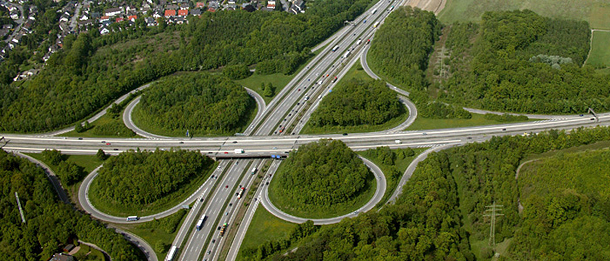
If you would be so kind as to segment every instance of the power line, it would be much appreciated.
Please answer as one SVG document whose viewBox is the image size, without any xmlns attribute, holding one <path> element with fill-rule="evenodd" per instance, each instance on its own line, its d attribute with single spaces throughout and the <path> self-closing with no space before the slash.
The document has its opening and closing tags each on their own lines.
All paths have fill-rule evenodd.
<svg viewBox="0 0 610 261">
<path fill-rule="evenodd" d="M 491 217 L 490 228 L 490 234 L 489 245 L 493 247 L 495 247 L 495 230 L 496 216 L 503 216 L 504 214 L 497 213 L 502 211 L 502 209 L 503 205 L 496 205 L 494 200 L 493 205 L 487 206 L 485 207 L 488 208 L 484 211 L 487 213 L 491 213 L 482 215 Z"/>
</svg>

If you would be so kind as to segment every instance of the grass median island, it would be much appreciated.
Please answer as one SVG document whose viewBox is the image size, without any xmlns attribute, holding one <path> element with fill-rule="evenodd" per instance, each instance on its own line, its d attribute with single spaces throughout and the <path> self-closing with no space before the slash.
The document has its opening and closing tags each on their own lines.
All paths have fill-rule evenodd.
<svg viewBox="0 0 610 261">
<path fill-rule="evenodd" d="M 110 215 L 125 216 L 135 215 L 142 216 L 156 213 L 170 208 L 178 204 L 191 194 L 209 177 L 216 165 L 213 160 L 196 151 L 172 150 L 170 151 L 130 151 L 122 153 L 109 159 L 99 171 L 98 175 L 92 182 L 89 193 L 89 197 L 93 205 L 99 210 Z"/>
<path fill-rule="evenodd" d="M 187 210 L 181 209 L 169 216 L 144 223 L 138 224 L 121 224 L 113 225 L 121 229 L 126 230 L 140 237 L 150 244 L 158 258 L 160 260 L 164 259 L 167 254 L 178 231 L 187 214 Z"/>
<path fill-rule="evenodd" d="M 395 92 L 387 88 L 383 81 L 367 81 L 352 79 L 337 85 L 332 92 L 325 97 L 319 107 L 311 116 L 311 117 L 301 133 L 308 134 L 354 132 L 366 132 L 382 130 L 391 128 L 399 124 L 408 118 L 408 114 L 404 105 L 400 103 Z"/>
<path fill-rule="evenodd" d="M 188 131 L 191 136 L 224 135 L 231 135 L 244 130 L 249 122 L 254 118 L 256 110 L 256 102 L 249 96 L 244 88 L 225 77 L 206 73 L 194 73 L 169 77 L 155 83 L 143 94 L 139 104 L 135 108 L 133 114 L 134 123 L 144 130 L 157 134 L 171 136 L 184 136 Z"/>
<path fill-rule="evenodd" d="M 380 147 L 376 148 L 357 152 L 360 155 L 371 161 L 382 170 L 386 178 L 387 184 L 387 188 L 382 199 L 379 203 L 378 206 L 385 204 L 390 196 L 392 195 L 397 188 L 398 183 L 411 162 L 421 153 L 427 149 L 425 148 L 418 148 L 414 149 L 410 148 L 398 149 L 389 149 L 389 147 Z"/>
<path fill-rule="evenodd" d="M 280 166 L 275 177 L 269 186 L 269 197 L 272 203 L 281 210 L 289 214 L 304 218 L 328 218 L 343 215 L 356 210 L 370 200 L 374 193 L 377 185 L 374 176 L 358 156 L 342 142 L 337 140 L 323 140 L 301 146 L 297 152 L 293 152 L 287 160 Z"/>
<path fill-rule="evenodd" d="M 541 119 L 514 118 L 514 120 L 506 121 L 501 121 L 490 118 L 485 116 L 487 115 L 471 113 L 472 117 L 468 119 L 435 119 L 419 117 L 405 130 L 421 130 L 436 129 L 453 128 L 466 127 L 479 126 L 512 123 L 519 122 L 538 121 Z"/>
<path fill-rule="evenodd" d="M 289 237 L 291 232 L 297 227 L 297 224 L 285 221 L 276 217 L 270 213 L 261 205 L 259 205 L 252 219 L 242 243 L 236 260 L 252 260 L 251 256 L 258 250 L 259 245 L 264 242 L 281 240 Z"/>
</svg>

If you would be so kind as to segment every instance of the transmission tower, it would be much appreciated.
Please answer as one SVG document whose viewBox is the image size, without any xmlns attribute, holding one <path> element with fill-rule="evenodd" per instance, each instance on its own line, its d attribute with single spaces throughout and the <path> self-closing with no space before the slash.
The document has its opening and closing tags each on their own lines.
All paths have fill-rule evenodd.
<svg viewBox="0 0 610 261">
<path fill-rule="evenodd" d="M 491 217 L 490 228 L 490 235 L 489 244 L 491 247 L 495 247 L 495 230 L 496 216 L 501 216 L 505 215 L 503 214 L 498 213 L 502 211 L 502 209 L 503 205 L 495 205 L 495 200 L 491 206 L 486 206 L 487 209 L 485 211 L 487 214 L 482 215 Z"/>
</svg>

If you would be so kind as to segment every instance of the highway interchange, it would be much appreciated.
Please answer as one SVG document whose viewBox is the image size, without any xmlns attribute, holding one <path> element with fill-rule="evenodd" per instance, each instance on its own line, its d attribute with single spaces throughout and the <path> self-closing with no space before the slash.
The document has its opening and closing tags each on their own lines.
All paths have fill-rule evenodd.
<svg viewBox="0 0 610 261">
<path fill-rule="evenodd" d="M 281 161 L 261 158 L 271 155 L 284 155 L 304 144 L 328 138 L 341 140 L 354 150 L 364 150 L 381 146 L 398 147 L 434 147 L 421 155 L 410 165 L 389 201 L 395 200 L 416 166 L 431 151 L 475 141 L 483 141 L 495 135 L 518 135 L 552 129 L 571 129 L 583 126 L 607 125 L 610 120 L 610 114 L 599 114 L 597 119 L 583 116 L 561 116 L 542 121 L 476 127 L 418 131 L 401 131 L 415 119 L 417 110 L 405 97 L 409 94 L 389 84 L 390 88 L 398 92 L 409 111 L 409 119 L 394 129 L 374 133 L 314 135 L 299 135 L 300 131 L 322 99 L 334 86 L 333 77 L 341 78 L 359 58 L 368 74 L 373 74 L 366 62 L 366 52 L 369 46 L 363 43 L 374 34 L 373 22 L 382 20 L 388 15 L 390 6 L 400 6 L 403 1 L 388 1 L 382 0 L 339 32 L 323 51 L 318 55 L 267 105 L 257 93 L 247 90 L 257 100 L 259 107 L 258 114 L 245 131 L 243 136 L 204 138 L 171 138 L 148 133 L 138 128 L 130 119 L 132 110 L 138 101 L 137 97 L 126 109 L 123 118 L 127 126 L 135 130 L 137 134 L 147 138 L 86 138 L 56 137 L 55 135 L 67 132 L 72 128 L 39 135 L 2 134 L 9 142 L 4 146 L 5 150 L 21 152 L 39 152 L 45 149 L 57 149 L 68 154 L 95 154 L 100 148 L 113 155 L 135 148 L 153 150 L 157 148 L 166 149 L 177 147 L 192 150 L 196 150 L 213 157 L 247 156 L 251 158 L 221 160 L 212 175 L 199 189 L 180 204 L 165 211 L 129 222 L 123 217 L 116 217 L 102 213 L 90 204 L 87 191 L 97 172 L 93 171 L 83 182 L 78 195 L 81 206 L 95 218 L 112 223 L 137 223 L 165 217 L 178 211 L 182 205 L 192 205 L 172 245 L 177 247 L 178 253 L 173 260 L 234 260 L 256 209 L 261 205 L 278 217 L 294 222 L 304 222 L 306 219 L 282 213 L 267 198 L 267 182 L 271 181 Z M 357 211 L 340 217 L 316 220 L 316 224 L 329 224 L 370 209 L 379 202 L 385 190 L 383 175 L 377 175 L 378 190 L 372 200 Z M 269 167 L 248 207 L 234 195 L 244 186 L 248 192 L 259 173 L 251 174 L 253 168 L 262 169 L 266 163 Z M 219 226 L 227 222 L 229 231 L 233 230 L 234 237 L 220 236 Z M 205 213 L 207 217 L 201 229 L 197 230 L 194 225 Z M 381 173 L 375 165 L 364 160 L 374 173 Z M 245 208 L 242 220 L 238 220 L 239 207 Z M 234 149 L 243 149 L 245 153 L 236 155 Z M 229 249 L 224 257 L 220 250 L 224 247 Z M 102 110 L 94 119 L 101 117 L 106 110 Z M 339 46 L 338 50 L 332 52 L 333 46 Z M 344 57 L 349 49 L 352 55 Z M 117 101 L 125 99 L 127 95 Z"/>
</svg>

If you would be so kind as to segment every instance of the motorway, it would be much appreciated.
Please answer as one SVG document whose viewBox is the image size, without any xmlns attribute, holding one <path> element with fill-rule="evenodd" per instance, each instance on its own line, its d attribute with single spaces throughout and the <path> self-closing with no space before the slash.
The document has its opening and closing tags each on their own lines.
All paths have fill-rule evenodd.
<svg viewBox="0 0 610 261">
<path fill-rule="evenodd" d="M 265 157 L 294 150 L 304 144 L 327 138 L 341 140 L 354 150 L 364 150 L 381 146 L 393 148 L 438 146 L 434 149 L 441 149 L 446 145 L 457 145 L 478 140 L 484 140 L 494 135 L 515 135 L 552 129 L 570 129 L 584 126 L 607 125 L 610 121 L 610 114 L 599 115 L 599 122 L 588 117 L 570 116 L 555 117 L 550 120 L 489 126 L 418 131 L 401 131 L 402 126 L 381 132 L 340 135 L 302 135 L 298 134 L 323 97 L 332 90 L 334 76 L 341 78 L 359 56 L 364 68 L 370 72 L 365 58 L 369 45 L 356 45 L 356 41 L 370 39 L 374 31 L 371 25 L 376 21 L 381 21 L 388 13 L 386 8 L 401 1 L 381 1 L 355 20 L 354 25 L 350 25 L 339 31 L 333 41 L 301 71 L 292 80 L 267 107 L 260 100 L 257 116 L 243 134 L 254 136 L 240 136 L 185 139 L 166 137 L 140 131 L 136 133 L 149 138 L 84 138 L 58 137 L 9 134 L 3 135 L 9 142 L 3 149 L 14 151 L 39 152 L 45 149 L 57 149 L 68 154 L 95 154 L 99 148 L 113 155 L 135 148 L 153 150 L 157 148 L 168 149 L 175 147 L 192 150 L 199 150 L 212 157 L 221 156 L 253 156 Z M 179 205 L 160 213 L 144 217 L 132 223 L 143 222 L 168 215 L 178 210 L 181 205 L 193 204 L 173 243 L 178 249 L 180 260 L 217 260 L 221 258 L 220 251 L 223 244 L 231 244 L 227 259 L 234 260 L 249 223 L 260 203 L 273 212 L 272 204 L 266 199 L 266 186 L 262 185 L 255 192 L 255 201 L 248 206 L 243 222 L 235 221 L 238 203 L 234 194 L 242 184 L 249 190 L 256 176 L 248 173 L 255 166 L 260 166 L 269 160 L 238 159 L 221 161 L 218 169 L 212 174 L 216 177 L 208 179 L 198 190 Z M 78 193 L 84 208 L 95 217 L 108 222 L 126 223 L 125 217 L 116 217 L 99 212 L 88 203 L 87 190 L 97 172 L 93 171 L 85 180 Z M 218 226 L 228 222 L 228 229 L 236 229 L 232 224 L 240 223 L 234 240 L 219 236 Z M 270 181 L 281 161 L 273 161 L 262 182 Z M 401 97 L 410 112 L 408 123 L 416 118 L 416 109 L 406 98 Z M 194 224 L 204 213 L 207 217 L 201 230 L 195 229 Z M 407 181 L 416 165 L 406 171 L 401 184 Z M 318 224 L 338 222 L 343 216 L 330 220 L 317 220 Z M 408 93 L 390 85 L 388 86 L 405 97 Z M 131 113 L 126 110 L 124 120 L 130 122 Z M 233 149 L 244 149 L 245 153 L 236 155 Z M 285 217 L 296 222 L 304 222 L 301 218 Z M 400 191 L 400 186 L 390 199 L 395 199 Z M 353 53 L 347 57 L 342 57 L 348 49 Z M 130 105 L 129 111 L 138 103 L 135 99 Z M 338 50 L 332 51 L 333 46 L 339 46 Z M 378 10 L 374 15 L 372 9 Z M 276 215 L 283 216 L 278 211 Z M 295 129 L 287 133 L 290 128 Z"/>
</svg>

